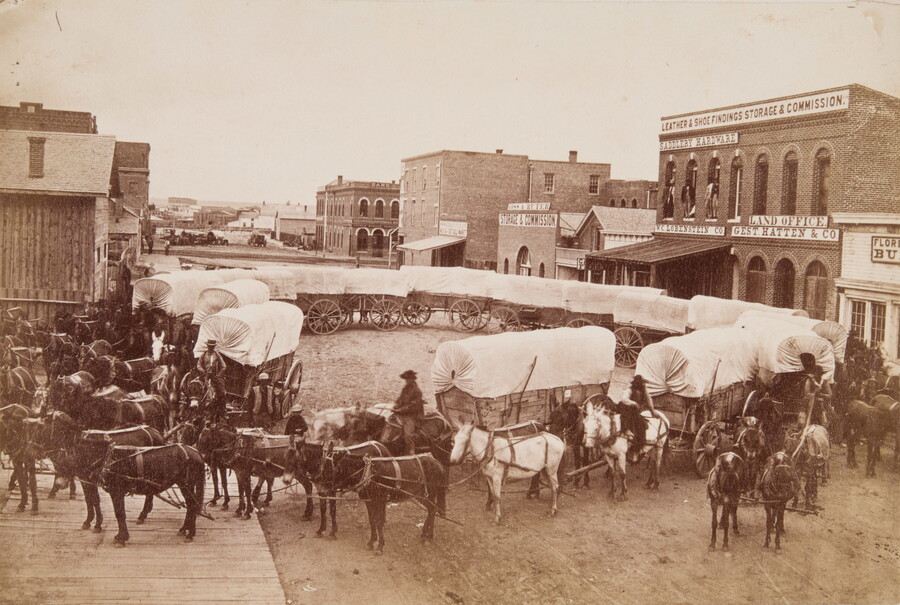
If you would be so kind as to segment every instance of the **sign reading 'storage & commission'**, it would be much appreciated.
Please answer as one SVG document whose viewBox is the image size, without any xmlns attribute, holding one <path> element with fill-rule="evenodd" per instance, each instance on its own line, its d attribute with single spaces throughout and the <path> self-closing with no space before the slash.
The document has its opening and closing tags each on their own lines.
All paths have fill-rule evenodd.
<svg viewBox="0 0 900 605">
<path fill-rule="evenodd" d="M 871 255 L 872 262 L 897 264 L 900 264 L 900 236 L 872 236 Z"/>
<path fill-rule="evenodd" d="M 508 214 L 504 213 L 499 215 L 499 226 L 537 227 L 556 228 L 558 224 L 558 214 Z"/>
</svg>

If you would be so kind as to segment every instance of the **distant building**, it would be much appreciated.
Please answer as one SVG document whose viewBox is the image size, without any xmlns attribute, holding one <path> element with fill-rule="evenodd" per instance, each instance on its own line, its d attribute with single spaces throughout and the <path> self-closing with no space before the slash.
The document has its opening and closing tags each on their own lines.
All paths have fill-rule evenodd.
<svg viewBox="0 0 900 605">
<path fill-rule="evenodd" d="M 97 126 L 95 117 L 89 112 L 53 110 L 44 109 L 42 103 L 21 102 L 19 106 L 0 106 L 0 130 L 62 132 L 88 134 L 97 134 Z"/>
<path fill-rule="evenodd" d="M 316 221 L 316 241 L 319 247 L 329 252 L 350 256 L 371 257 L 388 259 L 390 251 L 390 241 L 397 231 L 400 213 L 400 186 L 395 182 L 345 181 L 341 175 L 335 180 L 317 190 Z"/>
<path fill-rule="evenodd" d="M 316 217 L 314 205 L 287 205 L 279 207 L 275 216 L 275 227 L 274 238 L 280 240 L 289 245 L 302 245 L 308 248 L 314 248 L 316 241 Z"/>
</svg>

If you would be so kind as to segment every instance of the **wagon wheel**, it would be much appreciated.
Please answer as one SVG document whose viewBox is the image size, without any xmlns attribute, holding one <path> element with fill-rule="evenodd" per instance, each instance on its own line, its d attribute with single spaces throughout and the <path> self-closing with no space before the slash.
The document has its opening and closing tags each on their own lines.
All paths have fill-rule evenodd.
<svg viewBox="0 0 900 605">
<path fill-rule="evenodd" d="M 473 331 L 481 327 L 483 322 L 481 309 L 478 304 L 471 300 L 467 299 L 461 299 L 454 302 L 448 310 L 451 324 L 457 331 Z"/>
<path fill-rule="evenodd" d="M 342 322 L 342 313 L 340 307 L 333 301 L 326 299 L 314 301 L 307 313 L 307 324 L 312 331 L 317 334 L 328 334 L 332 333 L 340 327 Z"/>
<path fill-rule="evenodd" d="M 695 466 L 695 470 L 698 476 L 702 478 L 707 476 L 715 464 L 723 437 L 716 421 L 708 421 L 702 425 L 694 440 L 693 449 Z"/>
<path fill-rule="evenodd" d="M 505 306 L 501 306 L 492 309 L 490 313 L 490 317 L 487 328 L 490 333 L 500 333 L 509 331 L 513 332 L 522 330 L 517 313 L 511 308 Z"/>
<path fill-rule="evenodd" d="M 432 314 L 431 308 L 418 302 L 410 301 L 405 303 L 402 310 L 403 319 L 411 326 L 420 326 L 425 324 L 430 318 Z"/>
<path fill-rule="evenodd" d="M 616 340 L 615 357 L 617 365 L 627 368 L 631 368 L 635 367 L 638 356 L 644 345 L 641 335 L 635 328 L 624 326 L 616 329 L 614 333 Z"/>
<path fill-rule="evenodd" d="M 298 393 L 302 380 L 303 368 L 303 364 L 301 360 L 295 360 L 292 365 L 285 381 L 285 388 L 291 391 L 292 395 Z"/>
<path fill-rule="evenodd" d="M 574 327 L 574 328 L 586 326 L 592 326 L 597 325 L 589 319 L 577 317 L 568 321 L 565 325 L 568 327 Z"/>
<path fill-rule="evenodd" d="M 384 331 L 388 331 L 396 329 L 400 324 L 403 316 L 400 303 L 394 300 L 384 299 L 375 301 L 369 312 L 369 317 L 377 329 Z"/>
</svg>

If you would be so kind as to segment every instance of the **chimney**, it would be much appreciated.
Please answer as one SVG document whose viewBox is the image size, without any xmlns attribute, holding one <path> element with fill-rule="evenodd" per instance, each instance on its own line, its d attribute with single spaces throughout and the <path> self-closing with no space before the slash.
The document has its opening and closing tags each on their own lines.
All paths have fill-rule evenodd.
<svg viewBox="0 0 900 605">
<path fill-rule="evenodd" d="M 343 181 L 343 179 L 342 175 L 338 175 L 337 178 L 337 184 L 338 186 L 342 185 Z"/>
<path fill-rule="evenodd" d="M 578 154 L 577 150 L 573 150 L 569 151 L 569 162 L 572 163 L 577 163 L 577 154 Z"/>
<path fill-rule="evenodd" d="M 503 149 L 496 149 L 496 154 L 503 154 Z"/>
</svg>

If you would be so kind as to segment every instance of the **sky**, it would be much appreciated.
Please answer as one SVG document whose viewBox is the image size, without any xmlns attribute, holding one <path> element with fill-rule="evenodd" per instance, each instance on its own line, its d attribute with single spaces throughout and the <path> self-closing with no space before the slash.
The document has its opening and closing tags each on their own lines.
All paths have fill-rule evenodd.
<svg viewBox="0 0 900 605">
<path fill-rule="evenodd" d="M 150 198 L 174 196 L 217 201 L 314 203 L 316 190 L 342 174 L 346 180 L 399 181 L 401 159 L 443 149 L 515 153 L 543 160 L 567 160 L 569 150 L 578 150 L 580 161 L 611 163 L 613 179 L 657 179 L 660 117 L 857 83 L 900 97 L 900 6 L 889 2 L 751 3 L 466 1 L 392 2 L 173 0 L 0 0 L 0 105 L 39 102 L 46 108 L 92 112 L 96 117 L 100 133 L 151 144 Z"/>
</svg>

